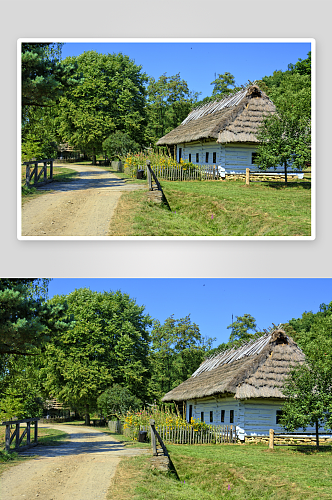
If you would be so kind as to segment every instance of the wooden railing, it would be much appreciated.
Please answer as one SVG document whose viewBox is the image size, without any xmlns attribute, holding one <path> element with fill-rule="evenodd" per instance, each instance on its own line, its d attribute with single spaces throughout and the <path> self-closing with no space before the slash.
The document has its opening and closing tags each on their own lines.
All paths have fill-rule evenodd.
<svg viewBox="0 0 332 500">
<path fill-rule="evenodd" d="M 2 422 L 2 425 L 6 425 L 5 438 L 5 450 L 8 451 L 10 450 L 10 446 L 15 438 L 15 451 L 22 450 L 29 447 L 37 445 L 38 435 L 38 418 L 32 418 L 28 419 Z M 31 423 L 35 424 L 34 425 L 34 438 L 32 443 L 31 441 Z M 26 445 L 23 447 L 20 446 L 26 435 Z M 19 426 L 25 422 L 27 427 L 23 428 Z M 12 433 L 11 430 L 12 426 L 15 426 L 15 429 Z M 20 434 L 21 429 L 23 432 Z"/>
<path fill-rule="evenodd" d="M 50 163 L 50 169 L 49 180 L 53 180 L 53 163 L 54 159 L 43 159 L 43 160 L 24 162 L 23 165 L 26 165 L 26 186 L 29 188 L 32 177 L 34 177 L 34 186 L 36 186 L 42 174 L 43 174 L 43 181 L 47 183 L 47 164 Z M 38 165 L 42 163 L 44 165 L 38 173 Z M 33 167 L 30 166 L 33 165 Z"/>
</svg>

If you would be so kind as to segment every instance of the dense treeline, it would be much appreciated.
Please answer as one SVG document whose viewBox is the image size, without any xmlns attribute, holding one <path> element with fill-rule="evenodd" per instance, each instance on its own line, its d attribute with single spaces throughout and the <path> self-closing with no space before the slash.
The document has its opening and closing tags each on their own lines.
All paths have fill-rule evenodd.
<svg viewBox="0 0 332 500">
<path fill-rule="evenodd" d="M 176 320 L 171 314 L 163 324 L 152 318 L 128 295 L 119 291 L 99 293 L 86 288 L 78 289 L 69 294 L 47 299 L 48 280 L 26 279 L 1 279 L 0 285 L 0 418 L 4 420 L 13 417 L 26 417 L 40 415 L 43 411 L 43 401 L 54 398 L 89 420 L 90 412 L 101 411 L 105 414 L 119 414 L 127 408 L 137 408 L 160 400 L 164 394 L 189 378 L 205 358 L 218 351 L 234 346 L 238 346 L 274 329 L 275 324 L 263 332 L 257 332 L 255 319 L 249 314 L 238 316 L 228 328 L 230 332 L 229 342 L 212 349 L 213 338 L 203 339 L 198 326 L 192 322 L 189 315 Z M 282 327 L 298 344 L 307 356 L 308 364 L 299 372 L 295 371 L 287 387 L 288 394 L 293 403 L 285 414 L 285 424 L 292 428 L 292 422 L 302 425 L 317 421 L 321 425 L 327 421 L 331 426 L 332 400 L 332 302 L 327 305 L 323 304 L 318 312 L 304 312 L 301 318 L 291 320 Z M 300 383 L 304 401 L 298 407 L 293 400 Z M 318 394 L 318 379 L 320 390 Z"/>
<path fill-rule="evenodd" d="M 57 154 L 57 144 L 67 143 L 73 148 L 85 153 L 95 163 L 97 155 L 106 154 L 115 158 L 118 152 L 137 151 L 154 145 L 159 138 L 179 125 L 196 105 L 221 98 L 246 86 L 236 84 L 234 76 L 229 73 L 219 74 L 211 84 L 213 88 L 211 96 L 199 101 L 199 93 L 191 92 L 186 81 L 177 74 L 172 76 L 162 75 L 156 80 L 145 73 L 141 67 L 124 54 L 102 54 L 92 51 L 86 52 L 76 57 L 61 58 L 61 44 L 38 43 L 34 44 L 22 43 L 22 159 L 53 157 Z M 311 61 L 309 52 L 307 59 L 290 65 L 286 72 L 277 71 L 258 82 L 280 109 L 295 107 L 297 113 L 308 117 L 310 113 L 310 81 Z"/>
</svg>

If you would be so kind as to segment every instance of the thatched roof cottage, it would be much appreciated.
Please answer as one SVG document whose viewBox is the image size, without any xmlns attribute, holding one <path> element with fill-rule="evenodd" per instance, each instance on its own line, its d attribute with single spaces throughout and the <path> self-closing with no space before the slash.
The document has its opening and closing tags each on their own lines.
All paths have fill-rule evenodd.
<svg viewBox="0 0 332 500">
<path fill-rule="evenodd" d="M 211 102 L 194 109 L 179 126 L 158 140 L 157 145 L 169 147 L 172 152 L 176 154 L 177 161 L 184 159 L 200 165 L 219 165 L 227 172 L 245 172 L 245 168 L 253 168 L 258 140 L 256 136 L 258 128 L 264 118 L 276 112 L 274 104 L 262 90 L 256 85 L 251 85 L 246 88 L 219 101 Z"/>
<path fill-rule="evenodd" d="M 191 377 L 169 392 L 163 397 L 162 401 L 167 402 L 186 403 L 186 417 L 189 422 L 192 418 L 202 420 L 209 424 L 221 425 L 233 424 L 237 426 L 240 439 L 244 440 L 246 436 L 268 435 L 270 429 L 281 432 L 282 430 L 278 422 L 285 397 L 281 390 L 284 381 L 289 372 L 290 367 L 305 360 L 304 354 L 294 341 L 281 330 L 276 330 L 237 348 L 233 348 L 215 355 L 205 360 Z M 310 428 L 309 432 L 315 431 Z"/>
</svg>

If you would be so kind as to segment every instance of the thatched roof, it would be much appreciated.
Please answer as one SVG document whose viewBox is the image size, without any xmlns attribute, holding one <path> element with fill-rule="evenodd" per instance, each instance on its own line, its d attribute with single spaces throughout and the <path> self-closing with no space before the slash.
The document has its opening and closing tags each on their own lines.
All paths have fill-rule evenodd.
<svg viewBox="0 0 332 500">
<path fill-rule="evenodd" d="M 199 368 L 190 378 L 168 393 L 163 397 L 162 401 L 183 401 L 211 396 L 232 395 L 237 399 L 258 398 L 285 398 L 280 389 L 291 366 L 299 363 L 303 363 L 305 358 L 303 353 L 296 343 L 281 330 L 274 331 L 244 345 L 237 349 L 231 349 L 216 355 L 204 361 Z"/>
<path fill-rule="evenodd" d="M 184 143 L 205 139 L 214 139 L 219 143 L 242 142 L 258 142 L 256 135 L 258 127 L 261 123 L 264 117 L 268 116 L 276 111 L 275 106 L 265 93 L 261 91 L 257 85 L 251 85 L 249 87 L 227 97 L 221 101 L 211 102 L 193 110 L 183 122 L 176 128 L 158 140 L 157 145 L 170 145 Z"/>
</svg>

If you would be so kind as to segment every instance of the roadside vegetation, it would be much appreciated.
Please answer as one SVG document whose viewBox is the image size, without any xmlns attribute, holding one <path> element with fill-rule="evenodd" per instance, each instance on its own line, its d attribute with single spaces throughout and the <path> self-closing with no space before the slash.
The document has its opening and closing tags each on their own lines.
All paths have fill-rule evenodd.
<svg viewBox="0 0 332 500">
<path fill-rule="evenodd" d="M 271 452 L 265 445 L 202 445 L 198 446 L 170 445 L 168 450 L 179 477 L 178 481 L 171 473 L 167 474 L 151 469 L 150 457 L 142 456 L 123 459 L 118 467 L 107 496 L 108 500 L 128 500 L 134 498 L 138 500 L 188 500 L 216 500 L 224 498 L 254 500 L 276 500 L 331 499 L 330 467 L 332 455 L 332 446 L 322 447 L 318 453 L 313 447 L 280 447 Z"/>
</svg>

